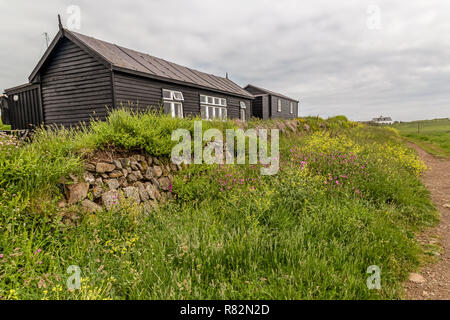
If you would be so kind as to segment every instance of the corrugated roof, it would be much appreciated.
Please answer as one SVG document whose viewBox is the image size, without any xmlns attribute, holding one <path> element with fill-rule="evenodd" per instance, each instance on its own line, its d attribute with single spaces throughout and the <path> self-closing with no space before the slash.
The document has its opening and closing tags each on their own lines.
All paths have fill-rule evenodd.
<svg viewBox="0 0 450 320">
<path fill-rule="evenodd" d="M 276 96 L 290 100 L 294 101 L 299 102 L 298 100 L 294 99 L 279 93 L 272 91 L 259 87 L 249 84 L 244 88 L 252 87 L 256 89 L 265 93 L 266 94 L 268 94 Z M 252 96 L 259 96 L 259 94 L 256 94 Z"/>
<path fill-rule="evenodd" d="M 96 53 L 101 56 L 115 67 L 121 68 L 154 76 L 186 83 L 206 88 L 220 91 L 250 98 L 254 97 L 245 90 L 229 79 L 202 72 L 189 68 L 143 53 L 97 39 L 71 31 L 65 30 L 63 31 L 70 33 Z"/>
</svg>

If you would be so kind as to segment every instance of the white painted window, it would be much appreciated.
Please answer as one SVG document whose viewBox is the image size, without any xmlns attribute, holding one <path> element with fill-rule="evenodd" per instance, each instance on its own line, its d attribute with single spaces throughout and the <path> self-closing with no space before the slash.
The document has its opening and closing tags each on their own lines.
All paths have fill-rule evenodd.
<svg viewBox="0 0 450 320">
<path fill-rule="evenodd" d="M 246 118 L 245 109 L 240 109 L 240 118 L 242 121 L 246 121 Z"/>
<path fill-rule="evenodd" d="M 282 112 L 282 104 L 281 99 L 278 99 L 278 107 L 277 111 L 280 112 Z"/>
<path fill-rule="evenodd" d="M 169 100 L 184 101 L 184 98 L 182 92 L 178 91 L 163 89 L 163 99 L 165 100 Z"/>
<path fill-rule="evenodd" d="M 241 101 L 240 102 L 240 118 L 242 121 L 246 121 L 246 106 L 245 102 Z"/>
<path fill-rule="evenodd" d="M 227 108 L 226 110 L 227 103 L 225 98 L 216 97 L 212 96 L 200 95 L 200 101 L 201 113 L 202 119 L 209 120 L 217 119 L 226 120 L 227 118 Z"/>
<path fill-rule="evenodd" d="M 164 109 L 168 111 L 174 119 L 176 117 L 180 118 L 183 118 L 183 107 L 182 103 L 178 102 L 166 101 L 164 103 Z"/>
<path fill-rule="evenodd" d="M 179 118 L 183 118 L 183 105 L 181 101 L 184 101 L 184 98 L 182 92 L 178 91 L 163 89 L 164 109 L 166 112 L 170 113 L 173 118 L 177 117 Z"/>
<path fill-rule="evenodd" d="M 290 113 L 293 114 L 294 112 L 294 103 L 292 102 L 290 102 Z"/>
</svg>

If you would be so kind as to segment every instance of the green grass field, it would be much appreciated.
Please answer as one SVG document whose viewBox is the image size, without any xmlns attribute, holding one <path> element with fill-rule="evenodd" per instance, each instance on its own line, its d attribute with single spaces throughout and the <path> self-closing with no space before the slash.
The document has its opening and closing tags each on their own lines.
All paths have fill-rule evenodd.
<svg viewBox="0 0 450 320">
<path fill-rule="evenodd" d="M 425 254 L 415 237 L 415 232 L 436 224 L 437 218 L 427 190 L 418 177 L 425 167 L 414 151 L 407 148 L 396 130 L 358 125 L 347 121 L 342 117 L 330 119 L 299 119 L 302 124 L 296 133 L 282 134 L 280 138 L 280 171 L 275 176 L 260 176 L 258 166 L 193 165 L 179 172 L 172 184 L 176 199 L 145 215 L 135 207 L 119 206 L 112 210 L 89 215 L 76 205 L 66 210 L 81 217 L 76 225 L 63 223 L 63 213 L 56 203 L 64 196 L 57 182 L 59 177 L 82 173 L 82 155 L 106 148 L 141 150 L 160 157 L 169 156 L 171 149 L 170 132 L 175 128 L 193 128 L 192 120 L 171 118 L 152 114 L 132 115 L 124 111 L 114 111 L 107 121 L 95 123 L 83 131 L 38 132 L 32 143 L 24 144 L 3 135 L 0 146 L 0 299 L 397 299 L 402 297 L 404 283 L 409 272 L 417 268 Z M 71 291 L 66 287 L 70 265 L 80 266 L 82 280 L 81 289 Z M 366 285 L 368 267 L 373 265 L 381 269 L 381 290 L 370 290 Z M 204 127 L 234 128 L 234 122 L 205 122 Z M 262 121 L 250 122 L 249 127 L 262 125 Z M 303 130 L 306 123 L 311 130 Z"/>
<path fill-rule="evenodd" d="M 400 134 L 409 140 L 417 144 L 427 151 L 438 156 L 450 157 L 450 119 L 446 119 L 441 119 L 417 121 L 411 122 L 399 123 L 392 126 L 398 130 L 399 130 Z"/>
<path fill-rule="evenodd" d="M 0 130 L 10 130 L 11 126 L 10 128 L 10 125 L 6 125 L 2 123 L 1 118 L 0 121 Z"/>
</svg>

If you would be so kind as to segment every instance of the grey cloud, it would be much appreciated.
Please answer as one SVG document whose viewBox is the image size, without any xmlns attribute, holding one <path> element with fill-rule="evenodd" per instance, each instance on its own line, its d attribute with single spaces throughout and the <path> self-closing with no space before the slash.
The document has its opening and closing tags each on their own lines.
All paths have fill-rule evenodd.
<svg viewBox="0 0 450 320">
<path fill-rule="evenodd" d="M 42 33 L 47 32 L 53 37 L 57 31 L 56 14 L 61 13 L 65 21 L 67 7 L 72 4 L 79 5 L 82 12 L 82 23 L 80 32 L 207 72 L 222 75 L 228 72 L 233 80 L 242 86 L 251 83 L 298 98 L 301 102 L 301 115 L 320 115 L 325 117 L 343 113 L 356 120 L 365 120 L 381 114 L 400 120 L 408 120 L 450 116 L 450 19 L 450 3 L 435 0 L 393 1 L 331 1 L 320 0 L 308 1 L 269 1 L 265 0 L 237 1 L 194 0 L 188 1 L 65 1 L 17 1 L 10 3 L 0 0 L 2 40 L 0 54 L 0 90 L 24 83 L 45 48 Z M 381 30 L 371 30 L 366 27 L 368 5 L 377 4 L 381 10 Z"/>
</svg>

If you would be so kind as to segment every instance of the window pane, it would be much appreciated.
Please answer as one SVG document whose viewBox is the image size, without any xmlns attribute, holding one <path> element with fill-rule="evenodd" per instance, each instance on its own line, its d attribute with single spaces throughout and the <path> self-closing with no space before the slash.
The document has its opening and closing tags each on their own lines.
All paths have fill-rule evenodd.
<svg viewBox="0 0 450 320">
<path fill-rule="evenodd" d="M 213 97 L 208 97 L 210 96 L 207 97 L 208 103 L 209 104 L 213 104 L 214 100 L 213 101 Z"/>
<path fill-rule="evenodd" d="M 245 110 L 243 109 L 241 109 L 241 120 L 245 121 Z"/>
<path fill-rule="evenodd" d="M 205 106 L 201 106 L 201 118 L 203 119 L 207 119 L 206 114 L 206 108 Z"/>
<path fill-rule="evenodd" d="M 202 95 L 200 95 L 200 102 L 202 103 L 206 103 L 207 101 L 206 96 Z"/>
<path fill-rule="evenodd" d="M 220 99 L 218 98 L 214 98 L 214 104 L 219 105 L 220 105 Z"/>
<path fill-rule="evenodd" d="M 213 119 L 214 115 L 214 109 L 215 108 L 211 107 L 206 108 L 208 109 L 208 119 Z"/>
<path fill-rule="evenodd" d="M 175 91 L 174 90 L 173 95 L 175 100 L 183 100 L 183 96 L 181 92 Z"/>
<path fill-rule="evenodd" d="M 171 102 L 164 102 L 164 112 L 166 113 L 170 113 L 171 111 Z"/>
<path fill-rule="evenodd" d="M 172 99 L 172 92 L 168 90 L 163 90 L 163 98 L 166 99 L 170 99 L 168 100 Z"/>
<path fill-rule="evenodd" d="M 183 118 L 183 111 L 182 104 L 180 103 L 175 103 L 176 107 L 176 113 L 177 117 L 182 118 Z"/>
<path fill-rule="evenodd" d="M 226 106 L 226 99 L 221 99 L 222 105 L 225 106 Z"/>
<path fill-rule="evenodd" d="M 227 109 L 225 108 L 223 108 L 222 113 L 222 117 L 225 121 L 227 118 Z"/>
</svg>

